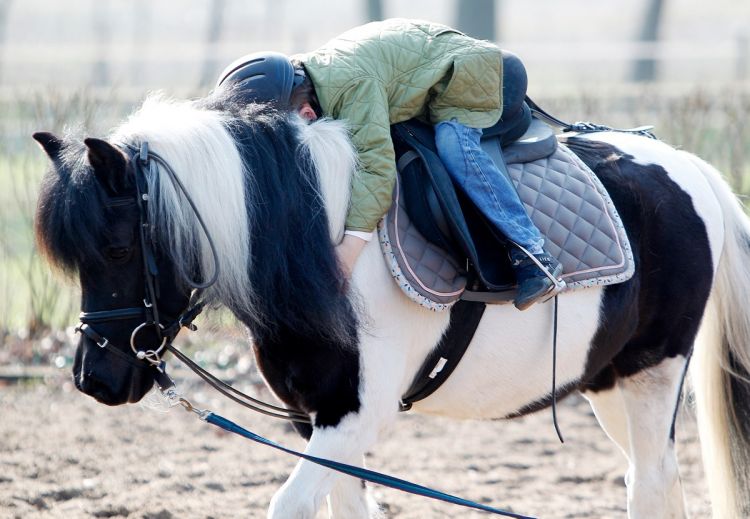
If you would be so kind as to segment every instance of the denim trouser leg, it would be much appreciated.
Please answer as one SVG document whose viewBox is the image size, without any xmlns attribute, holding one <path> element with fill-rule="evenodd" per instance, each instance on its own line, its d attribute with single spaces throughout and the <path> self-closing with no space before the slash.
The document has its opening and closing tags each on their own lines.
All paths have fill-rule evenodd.
<svg viewBox="0 0 750 519">
<path fill-rule="evenodd" d="M 533 254 L 539 254 L 543 252 L 544 241 L 540 233 L 528 216 L 514 188 L 504 174 L 500 171 L 480 146 L 481 130 L 465 126 L 455 121 L 447 121 L 436 124 L 436 143 L 440 157 L 454 181 L 488 219 L 493 224 L 509 239 L 529 250 Z"/>
</svg>

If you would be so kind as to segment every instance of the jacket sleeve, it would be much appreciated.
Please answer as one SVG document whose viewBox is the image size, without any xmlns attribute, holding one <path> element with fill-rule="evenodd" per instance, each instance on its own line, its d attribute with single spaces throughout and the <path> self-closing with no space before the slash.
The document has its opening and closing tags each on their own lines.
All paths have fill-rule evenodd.
<svg viewBox="0 0 750 519">
<path fill-rule="evenodd" d="M 390 208 L 396 175 L 395 154 L 390 134 L 390 126 L 388 97 L 382 82 L 375 78 L 359 78 L 343 90 L 333 104 L 332 115 L 347 122 L 351 131 L 352 141 L 358 152 L 360 165 L 357 172 L 352 179 L 352 186 L 350 206 L 346 221 L 346 230 L 372 232 L 382 217 Z"/>
</svg>

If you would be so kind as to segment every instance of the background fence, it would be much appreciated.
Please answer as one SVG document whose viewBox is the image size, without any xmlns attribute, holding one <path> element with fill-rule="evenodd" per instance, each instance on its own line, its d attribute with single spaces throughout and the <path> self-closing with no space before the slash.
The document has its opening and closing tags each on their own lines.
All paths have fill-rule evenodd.
<svg viewBox="0 0 750 519">
<path fill-rule="evenodd" d="M 590 120 L 616 126 L 655 124 L 657 134 L 668 142 L 700 154 L 723 170 L 737 190 L 747 191 L 750 99 L 750 2 L 735 0 L 629 0 L 534 0 L 381 0 L 336 1 L 332 0 L 183 0 L 175 3 L 140 0 L 69 0 L 63 3 L 38 0 L 0 0 L 0 329 L 3 337 L 36 335 L 69 322 L 77 307 L 74 282 L 62 286 L 40 261 L 32 243 L 31 221 L 38 183 L 47 163 L 29 136 L 34 130 L 74 131 L 102 136 L 155 88 L 180 98 L 205 95 L 221 69 L 237 56 L 266 48 L 291 53 L 311 50 L 342 31 L 371 19 L 397 16 L 429 19 L 462 28 L 470 34 L 491 39 L 522 57 L 529 71 L 531 96 L 554 113 L 569 120 Z"/>
<path fill-rule="evenodd" d="M 85 85 L 115 85 L 128 88 L 203 88 L 212 84 L 219 70 L 234 57 L 264 48 L 293 53 L 313 49 L 333 36 L 376 15 L 425 18 L 452 25 L 493 40 L 521 55 L 528 65 L 533 82 L 539 89 L 565 85 L 622 83 L 639 76 L 664 82 L 712 84 L 747 80 L 750 73 L 750 3 L 739 0 L 715 0 L 709 3 L 696 0 L 599 0 L 595 3 L 588 0 L 465 0 L 355 1 L 323 0 L 185 0 L 178 2 L 156 2 L 144 0 L 72 0 L 64 3 L 41 0 L 0 0 L 0 85 L 5 97 L 30 85 L 75 88 Z M 643 64 L 655 62 L 654 73 Z"/>
</svg>

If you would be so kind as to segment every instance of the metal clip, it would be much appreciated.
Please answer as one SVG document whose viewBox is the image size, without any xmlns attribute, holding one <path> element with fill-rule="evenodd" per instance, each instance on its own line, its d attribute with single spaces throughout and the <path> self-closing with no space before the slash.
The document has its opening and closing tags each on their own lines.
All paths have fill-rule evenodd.
<svg viewBox="0 0 750 519">
<path fill-rule="evenodd" d="M 211 412 L 207 410 L 202 410 L 196 407 L 186 398 L 179 393 L 174 386 L 172 386 L 165 390 L 160 390 L 162 397 L 166 400 L 170 407 L 175 407 L 179 406 L 183 407 L 186 411 L 195 413 L 199 418 L 205 421 L 205 419 Z"/>
<path fill-rule="evenodd" d="M 165 390 L 160 390 L 161 394 L 167 401 L 171 407 L 173 407 L 181 404 L 180 399 L 181 397 L 174 386 L 173 386 Z"/>
<path fill-rule="evenodd" d="M 179 397 L 178 404 L 183 406 L 186 411 L 195 413 L 199 419 L 205 422 L 208 416 L 211 412 L 207 410 L 202 410 L 193 406 L 190 401 L 183 397 Z"/>
</svg>

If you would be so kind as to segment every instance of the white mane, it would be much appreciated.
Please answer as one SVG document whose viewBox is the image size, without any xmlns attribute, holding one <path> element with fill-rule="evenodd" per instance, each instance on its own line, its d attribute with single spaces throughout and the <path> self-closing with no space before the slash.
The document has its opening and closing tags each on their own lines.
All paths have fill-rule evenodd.
<svg viewBox="0 0 750 519">
<path fill-rule="evenodd" d="M 207 294 L 235 308 L 248 309 L 248 295 L 252 294 L 247 275 L 250 267 L 249 238 L 245 194 L 245 169 L 237 147 L 227 128 L 228 116 L 221 112 L 197 108 L 192 102 L 168 100 L 156 95 L 144 101 L 143 106 L 118 128 L 112 137 L 113 142 L 135 144 L 148 140 L 149 148 L 163 157 L 171 166 L 185 187 L 200 213 L 215 244 L 220 262 L 220 275 L 215 285 L 208 290 Z M 204 280 L 214 272 L 213 260 L 208 242 L 191 207 L 169 179 L 166 171 L 159 167 L 158 174 L 149 177 L 149 189 L 156 203 L 151 205 L 149 217 L 163 230 L 161 237 L 168 240 L 175 262 L 184 262 L 180 267 L 190 273 L 190 258 L 198 256 Z M 195 242 L 199 244 L 199 251 L 193 250 Z"/>
<path fill-rule="evenodd" d="M 307 124 L 300 118 L 298 126 L 302 144 L 308 148 L 318 174 L 321 193 L 325 203 L 329 224 L 330 237 L 334 244 L 339 243 L 343 237 L 346 216 L 349 206 L 352 175 L 356 172 L 357 162 L 357 154 L 350 140 L 346 123 L 326 118 L 321 119 L 311 124 Z"/>
</svg>

